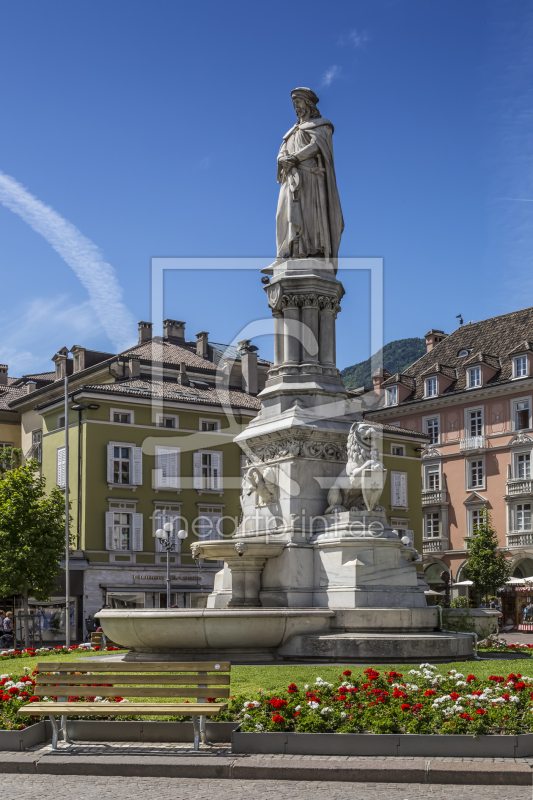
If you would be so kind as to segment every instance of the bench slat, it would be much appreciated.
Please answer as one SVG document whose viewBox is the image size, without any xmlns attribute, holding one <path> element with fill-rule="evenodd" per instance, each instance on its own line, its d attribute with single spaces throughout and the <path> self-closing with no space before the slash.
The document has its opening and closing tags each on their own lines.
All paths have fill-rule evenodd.
<svg viewBox="0 0 533 800">
<path fill-rule="evenodd" d="M 73 662 L 38 662 L 36 669 L 40 672 L 62 671 L 67 672 L 80 672 L 85 670 L 91 672 L 105 672 L 109 673 L 118 672 L 168 672 L 173 673 L 205 671 L 218 673 L 230 672 L 232 663 L 223 661 L 199 662 L 145 662 L 141 663 L 129 662 L 106 662 L 86 661 L 81 660 Z"/>
<path fill-rule="evenodd" d="M 215 697 L 219 698 L 229 697 L 230 687 L 207 688 L 189 687 L 167 688 L 163 687 L 101 686 L 85 687 L 62 685 L 56 686 L 35 686 L 34 694 L 39 697 L 50 696 L 69 696 L 92 697 L 96 696 L 107 697 L 121 696 L 126 697 L 172 697 L 185 698 L 189 697 L 200 698 Z"/>
<path fill-rule="evenodd" d="M 228 674 L 189 675 L 185 674 L 172 675 L 160 674 L 141 674 L 125 675 L 121 674 L 73 675 L 68 676 L 40 674 L 35 676 L 37 685 L 54 685 L 60 683 L 67 683 L 75 686 L 89 683 L 96 684 L 111 683 L 115 685 L 121 684 L 192 685 L 196 686 L 200 684 L 215 685 L 229 685 L 232 677 Z"/>
<path fill-rule="evenodd" d="M 25 705 L 18 710 L 17 714 L 22 716 L 35 715 L 41 715 L 45 716 L 52 715 L 58 716 L 63 715 L 88 716 L 147 715 L 165 716 L 184 715 L 194 715 L 215 716 L 228 707 L 227 703 L 192 704 L 168 703 L 159 704 L 141 703 L 113 704 L 91 703 L 74 703 L 33 703 Z"/>
</svg>

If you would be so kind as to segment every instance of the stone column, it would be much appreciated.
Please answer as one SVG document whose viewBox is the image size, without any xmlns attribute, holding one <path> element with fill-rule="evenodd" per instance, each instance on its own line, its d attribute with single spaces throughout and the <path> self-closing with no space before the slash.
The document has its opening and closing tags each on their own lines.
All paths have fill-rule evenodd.
<svg viewBox="0 0 533 800">
<path fill-rule="evenodd" d="M 304 295 L 301 315 L 303 340 L 302 345 L 302 361 L 309 363 L 318 363 L 319 357 L 319 317 L 318 300 L 317 295 Z"/>
<path fill-rule="evenodd" d="M 285 296 L 286 302 L 284 310 L 284 362 L 295 364 L 299 364 L 301 359 L 301 350 L 300 339 L 301 335 L 300 324 L 300 310 L 297 304 L 297 297 L 294 295 Z"/>
<path fill-rule="evenodd" d="M 284 326 L 283 313 L 280 311 L 273 311 L 274 325 L 274 365 L 278 366 L 283 363 L 284 357 Z"/>
<path fill-rule="evenodd" d="M 336 367 L 335 340 L 335 332 L 336 304 L 334 300 L 328 298 L 320 311 L 319 357 L 320 362 L 324 367 Z"/>
</svg>

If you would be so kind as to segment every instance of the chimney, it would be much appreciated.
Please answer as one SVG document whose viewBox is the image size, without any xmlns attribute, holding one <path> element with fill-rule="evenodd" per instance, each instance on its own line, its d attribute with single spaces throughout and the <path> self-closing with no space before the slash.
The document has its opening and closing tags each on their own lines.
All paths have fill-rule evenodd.
<svg viewBox="0 0 533 800">
<path fill-rule="evenodd" d="M 203 331 L 196 334 L 196 351 L 197 355 L 203 358 L 208 359 L 208 333 Z"/>
<path fill-rule="evenodd" d="M 177 380 L 179 385 L 189 386 L 190 382 L 186 370 L 186 366 L 185 362 L 180 362 L 179 369 L 179 374 Z"/>
<path fill-rule="evenodd" d="M 250 340 L 243 340 L 238 343 L 238 349 L 241 357 L 242 373 L 242 388 L 247 394 L 254 395 L 258 394 L 258 379 L 257 356 L 256 347 L 251 345 Z"/>
<path fill-rule="evenodd" d="M 139 336 L 138 343 L 140 344 L 144 342 L 152 340 L 152 330 L 153 324 L 149 322 L 143 321 L 138 322 L 138 328 Z"/>
<path fill-rule="evenodd" d="M 37 383 L 34 381 L 28 381 L 25 385 L 27 395 L 35 391 L 37 387 Z"/>
<path fill-rule="evenodd" d="M 164 339 L 170 342 L 180 344 L 185 342 L 185 322 L 175 320 L 167 319 L 163 321 Z"/>
<path fill-rule="evenodd" d="M 8 382 L 8 365 L 0 364 L 0 386 L 7 386 Z"/>
<path fill-rule="evenodd" d="M 432 329 L 425 335 L 426 346 L 427 350 L 426 352 L 430 352 L 433 348 L 447 336 L 442 330 Z"/>
<path fill-rule="evenodd" d="M 136 378 L 140 378 L 140 359 L 130 358 L 128 361 L 127 370 L 127 374 L 129 379 Z"/>
<path fill-rule="evenodd" d="M 379 368 L 372 374 L 373 390 L 379 394 L 382 390 L 382 385 L 384 381 L 391 377 L 389 372 L 383 368 Z"/>
</svg>

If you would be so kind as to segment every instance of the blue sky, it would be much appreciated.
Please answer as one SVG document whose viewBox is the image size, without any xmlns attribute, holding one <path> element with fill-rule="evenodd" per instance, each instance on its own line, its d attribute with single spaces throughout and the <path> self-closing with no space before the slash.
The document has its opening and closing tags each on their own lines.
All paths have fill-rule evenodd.
<svg viewBox="0 0 533 800">
<path fill-rule="evenodd" d="M 56 349 L 75 344 L 106 350 L 136 340 L 136 322 L 150 315 L 150 257 L 155 256 L 271 257 L 275 256 L 276 156 L 282 137 L 295 120 L 289 90 L 302 84 L 318 93 L 322 115 L 334 121 L 336 168 L 346 227 L 341 246 L 343 256 L 382 256 L 385 260 L 385 341 L 424 334 L 431 327 L 454 330 L 458 313 L 473 321 L 533 304 L 532 256 L 533 252 L 533 5 L 522 0 L 361 0 L 299 3 L 288 0 L 265 3 L 168 0 L 82 3 L 21 1 L 1 4 L 0 95 L 0 262 L 4 302 L 0 322 L 0 360 L 10 364 L 10 374 L 48 369 Z M 255 272 L 178 273 L 166 280 L 165 316 L 186 320 L 188 335 L 207 329 L 214 341 L 230 341 L 246 323 L 268 315 L 259 277 Z M 338 363 L 341 368 L 369 356 L 369 275 L 357 272 L 346 279 L 347 294 L 338 323 Z M 261 351 L 268 356 L 271 344 L 261 339 Z"/>
</svg>

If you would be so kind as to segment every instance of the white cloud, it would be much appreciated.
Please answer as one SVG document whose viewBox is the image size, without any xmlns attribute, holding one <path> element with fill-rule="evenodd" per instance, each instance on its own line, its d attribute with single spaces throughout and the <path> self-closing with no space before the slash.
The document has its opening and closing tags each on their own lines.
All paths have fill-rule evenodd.
<svg viewBox="0 0 533 800">
<path fill-rule="evenodd" d="M 35 298 L 26 301 L 19 307 L 15 307 L 8 313 L 3 313 L 0 325 L 0 363 L 8 364 L 10 376 L 19 377 L 24 374 L 51 371 L 55 368 L 50 358 L 64 345 L 70 347 L 75 344 L 84 344 L 88 338 L 93 338 L 104 333 L 101 324 L 95 317 L 94 310 L 88 301 L 82 304 L 70 302 L 68 296 L 57 296 L 53 298 Z"/>
<path fill-rule="evenodd" d="M 327 87 L 331 85 L 332 81 L 340 76 L 342 70 L 340 66 L 336 65 L 332 65 L 332 66 L 328 68 L 322 77 L 320 86 Z"/>
<path fill-rule="evenodd" d="M 353 29 L 348 32 L 342 35 L 339 40 L 339 45 L 341 46 L 350 45 L 355 49 L 363 47 L 366 42 L 369 41 L 369 37 L 366 32 L 357 30 L 358 29 Z"/>
<path fill-rule="evenodd" d="M 134 319 L 121 300 L 122 292 L 113 267 L 107 263 L 98 247 L 82 234 L 79 230 L 50 207 L 45 205 L 14 179 L 0 171 L 0 203 L 18 215 L 35 231 L 43 237 L 74 271 L 89 294 L 90 302 L 102 327 L 117 350 L 122 350 L 129 346 L 134 333 Z"/>
</svg>

